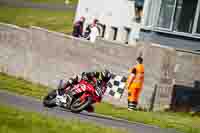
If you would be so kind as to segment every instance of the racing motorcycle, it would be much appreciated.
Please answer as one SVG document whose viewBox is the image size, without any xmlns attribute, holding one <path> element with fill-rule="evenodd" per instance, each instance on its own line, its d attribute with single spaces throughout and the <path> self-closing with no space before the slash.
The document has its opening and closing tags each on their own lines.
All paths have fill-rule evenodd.
<svg viewBox="0 0 200 133">
<path fill-rule="evenodd" d="M 60 84 L 58 88 L 58 89 L 51 91 L 48 95 L 44 97 L 43 101 L 43 105 L 46 107 L 50 107 L 49 108 L 57 106 L 65 108 L 72 111 L 73 112 L 78 113 L 86 109 L 93 104 L 101 101 L 103 94 L 105 91 L 106 87 L 102 87 L 102 83 L 98 82 L 97 81 L 98 85 L 96 86 L 95 86 L 87 81 L 82 79 L 79 83 L 71 87 L 69 86 L 66 90 L 65 88 L 64 93 L 60 94 L 59 93 L 59 89 L 61 89 Z M 101 87 L 98 87 L 99 86 Z"/>
</svg>

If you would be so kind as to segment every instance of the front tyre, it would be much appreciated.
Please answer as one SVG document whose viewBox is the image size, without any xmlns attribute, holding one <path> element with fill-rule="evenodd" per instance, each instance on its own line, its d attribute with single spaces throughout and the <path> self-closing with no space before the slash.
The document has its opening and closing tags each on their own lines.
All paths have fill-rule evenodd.
<svg viewBox="0 0 200 133">
<path fill-rule="evenodd" d="M 56 106 L 56 102 L 57 90 L 52 90 L 54 91 L 51 91 L 48 95 L 44 97 L 43 101 L 43 105 L 46 107 L 51 108 Z"/>
<path fill-rule="evenodd" d="M 88 106 L 92 104 L 92 97 L 88 97 L 83 101 L 81 101 L 80 98 L 76 99 L 72 104 L 70 108 L 71 111 L 75 113 L 78 113 L 82 111 L 88 107 Z"/>
</svg>

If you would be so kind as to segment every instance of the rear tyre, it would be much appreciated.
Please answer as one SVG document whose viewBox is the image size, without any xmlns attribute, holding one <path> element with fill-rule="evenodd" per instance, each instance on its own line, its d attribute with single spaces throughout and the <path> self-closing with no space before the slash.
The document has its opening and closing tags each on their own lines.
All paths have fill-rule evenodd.
<svg viewBox="0 0 200 133">
<path fill-rule="evenodd" d="M 86 101 L 81 101 L 80 98 L 76 99 L 72 104 L 70 108 L 71 111 L 75 113 L 78 113 L 84 110 L 89 106 L 92 104 L 92 97 L 88 97 L 84 100 Z"/>
<path fill-rule="evenodd" d="M 48 95 L 44 97 L 43 101 L 43 105 L 46 107 L 51 108 L 56 106 L 56 100 L 55 99 L 57 95 L 57 90 L 52 90 L 54 91 L 51 91 Z"/>
</svg>

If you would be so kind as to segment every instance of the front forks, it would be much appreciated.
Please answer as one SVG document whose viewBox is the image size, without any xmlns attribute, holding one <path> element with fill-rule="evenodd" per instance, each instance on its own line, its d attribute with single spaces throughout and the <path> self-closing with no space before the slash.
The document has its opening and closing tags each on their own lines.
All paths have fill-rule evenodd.
<svg viewBox="0 0 200 133">
<path fill-rule="evenodd" d="M 72 103 L 73 99 L 73 98 L 70 94 L 66 94 L 66 104 L 65 108 L 69 109 Z"/>
<path fill-rule="evenodd" d="M 57 95 L 55 101 L 56 99 L 56 105 L 61 106 L 59 107 L 70 108 L 72 102 L 73 96 L 70 95 L 70 92 L 65 92 L 64 88 L 63 90 L 59 89 L 56 91 Z"/>
</svg>

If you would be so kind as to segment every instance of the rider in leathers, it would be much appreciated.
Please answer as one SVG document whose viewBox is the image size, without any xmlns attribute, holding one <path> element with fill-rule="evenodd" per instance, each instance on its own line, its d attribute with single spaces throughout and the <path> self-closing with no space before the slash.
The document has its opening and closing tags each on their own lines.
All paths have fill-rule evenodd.
<svg viewBox="0 0 200 133">
<path fill-rule="evenodd" d="M 62 94 L 63 90 L 64 90 L 69 87 L 73 87 L 74 85 L 78 84 L 81 79 L 85 80 L 90 83 L 97 89 L 97 87 L 101 89 L 102 90 L 101 99 L 106 90 L 106 86 L 112 75 L 108 70 L 106 70 L 102 72 L 84 72 L 80 75 L 82 76 L 77 75 L 74 77 L 69 79 L 63 86 L 60 90 L 62 91 L 60 91 Z M 90 106 L 86 109 L 88 112 L 94 112 L 94 108 L 92 105 Z"/>
</svg>

